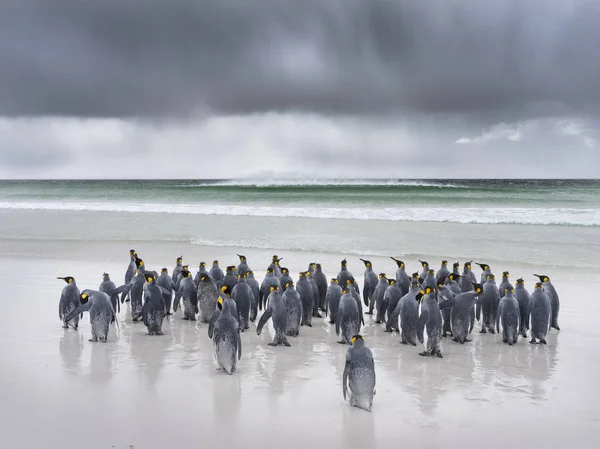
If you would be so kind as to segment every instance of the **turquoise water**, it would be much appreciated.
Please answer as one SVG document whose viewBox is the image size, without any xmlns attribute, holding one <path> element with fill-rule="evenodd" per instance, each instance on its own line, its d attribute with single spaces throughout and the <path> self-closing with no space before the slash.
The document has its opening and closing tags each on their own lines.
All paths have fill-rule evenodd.
<svg viewBox="0 0 600 449">
<path fill-rule="evenodd" d="M 182 214 L 310 218 L 431 222 L 584 226 L 600 226 L 600 180 L 362 180 L 353 182 L 325 180 L 298 181 L 162 180 L 142 181 L 0 181 L 0 209 L 59 210 L 121 212 L 172 213 Z"/>
</svg>

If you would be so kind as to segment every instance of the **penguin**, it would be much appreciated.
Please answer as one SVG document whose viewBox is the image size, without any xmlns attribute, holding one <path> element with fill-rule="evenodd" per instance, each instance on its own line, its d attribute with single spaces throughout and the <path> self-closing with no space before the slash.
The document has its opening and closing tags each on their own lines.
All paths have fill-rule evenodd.
<svg viewBox="0 0 600 449">
<path fill-rule="evenodd" d="M 227 267 L 226 268 L 226 273 L 223 280 L 223 284 L 221 285 L 224 285 L 228 287 L 229 291 L 232 291 L 237 282 L 236 267 L 234 266 L 229 266 Z"/>
<path fill-rule="evenodd" d="M 267 306 L 267 299 L 270 295 L 272 285 L 273 286 L 277 286 L 281 291 L 281 285 L 279 280 L 275 272 L 274 268 L 269 267 L 267 270 L 266 275 L 262 282 L 260 289 L 260 296 L 258 304 L 259 310 L 263 311 L 263 306 L 266 310 Z"/>
<path fill-rule="evenodd" d="M 487 281 L 488 277 L 493 275 L 490 268 L 488 264 L 482 263 L 477 263 L 483 271 L 481 275 L 481 281 L 480 279 L 481 284 L 483 284 Z"/>
<path fill-rule="evenodd" d="M 455 262 L 453 265 L 453 268 L 452 273 L 458 277 L 460 274 L 459 267 L 460 269 L 460 264 L 459 262 Z"/>
<path fill-rule="evenodd" d="M 328 284 L 326 275 L 323 272 L 321 263 L 315 263 L 315 270 L 312 276 L 314 279 L 318 288 L 319 300 L 318 307 L 326 313 L 326 296 L 328 288 Z"/>
<path fill-rule="evenodd" d="M 202 274 L 200 277 L 197 289 L 197 297 L 199 308 L 199 319 L 201 323 L 206 323 L 210 322 L 217 307 L 217 303 L 219 296 L 219 291 L 216 283 L 212 277 L 208 274 Z"/>
<path fill-rule="evenodd" d="M 453 300 L 445 301 L 439 306 L 443 313 L 448 309 L 450 310 L 450 319 L 452 335 L 452 340 L 461 344 L 472 341 L 468 337 L 473 328 L 474 322 L 472 318 L 472 312 L 474 305 L 483 292 L 483 286 L 480 284 L 474 284 L 471 291 L 459 293 Z"/>
<path fill-rule="evenodd" d="M 399 331 L 400 329 L 398 321 L 398 316 L 396 316 L 394 320 L 391 319 L 392 313 L 396 308 L 400 300 L 403 295 L 401 290 L 398 286 L 396 279 L 393 278 L 388 280 L 389 284 L 384 293 L 384 299 L 382 305 L 386 310 L 382 315 L 387 316 L 386 323 L 386 332 L 391 332 L 393 328 L 393 330 Z"/>
<path fill-rule="evenodd" d="M 538 277 L 542 283 L 544 290 L 550 299 L 551 308 L 552 316 L 551 314 L 550 328 L 554 328 L 560 332 L 560 328 L 558 322 L 558 317 L 560 308 L 560 304 L 559 297 L 555 289 L 547 275 L 540 275 L 534 274 L 534 276 Z"/>
<path fill-rule="evenodd" d="M 94 342 L 100 341 L 106 344 L 109 329 L 109 325 L 112 319 L 115 315 L 115 311 L 112 307 L 109 296 L 105 293 L 93 290 L 86 289 L 81 292 L 80 297 L 80 306 L 73 310 L 66 316 L 65 321 L 68 322 L 76 316 L 86 311 L 89 311 L 92 337 L 89 341 Z"/>
<path fill-rule="evenodd" d="M 131 311 L 132 321 L 134 322 L 138 321 L 142 314 L 143 294 L 143 287 L 145 283 L 145 271 L 144 262 L 141 258 L 136 258 L 136 263 L 137 269 L 129 284 L 119 287 L 119 291 L 123 289 L 128 292 L 131 304 Z M 121 296 L 121 301 L 124 302 L 124 295 Z"/>
<path fill-rule="evenodd" d="M 401 344 L 410 344 L 417 347 L 417 324 L 419 316 L 418 312 L 419 302 L 421 298 L 425 293 L 416 279 L 411 282 L 409 292 L 401 298 L 395 308 L 392 312 L 388 321 L 387 326 L 390 332 L 394 322 L 398 321 L 401 331 Z"/>
<path fill-rule="evenodd" d="M 341 266 L 340 271 L 337 276 L 338 281 L 339 285 L 343 286 L 347 285 L 347 281 L 351 276 L 352 278 L 352 273 L 348 270 L 347 265 L 347 260 L 343 259 L 340 264 Z"/>
<path fill-rule="evenodd" d="M 359 333 L 361 329 L 361 324 L 364 325 L 364 318 L 361 300 L 358 287 L 355 279 L 351 276 L 347 281 L 347 285 L 350 291 L 356 302 L 359 313 Z"/>
<path fill-rule="evenodd" d="M 275 275 L 278 279 L 282 274 L 280 266 L 280 261 L 284 259 L 283 258 L 279 258 L 276 254 L 272 256 L 272 261 L 268 268 L 268 269 L 272 269 L 275 274 Z"/>
<path fill-rule="evenodd" d="M 443 358 L 440 347 L 442 323 L 442 317 L 436 297 L 436 288 L 426 287 L 424 289 L 425 294 L 421 300 L 421 313 L 417 322 L 417 336 L 420 343 L 424 342 L 423 331 L 426 326 L 428 338 L 425 351 L 420 353 L 421 356 L 435 355 L 439 358 Z"/>
<path fill-rule="evenodd" d="M 351 286 L 348 285 L 343 289 L 337 314 L 335 327 L 336 329 L 336 335 L 340 335 L 341 331 L 341 340 L 337 343 L 342 344 L 352 343 L 351 342 L 352 337 L 358 333 L 360 322 L 360 318 L 356 301 L 351 292 Z"/>
<path fill-rule="evenodd" d="M 312 287 L 307 277 L 309 273 L 308 271 L 306 272 L 300 272 L 298 281 L 296 287 L 296 289 L 300 296 L 303 306 L 302 323 L 300 324 L 312 327 L 313 292 Z"/>
<path fill-rule="evenodd" d="M 287 312 L 287 318 L 286 335 L 295 337 L 299 335 L 299 330 L 302 319 L 303 307 L 300 295 L 296 290 L 293 282 L 290 278 L 286 285 L 286 288 L 282 296 Z"/>
<path fill-rule="evenodd" d="M 521 335 L 525 338 L 527 338 L 527 329 L 529 329 L 529 321 L 527 313 L 529 309 L 530 295 L 528 291 L 526 290 L 524 280 L 520 278 L 516 280 L 515 291 L 515 296 L 519 305 L 520 317 L 520 327 L 519 331 Z"/>
<path fill-rule="evenodd" d="M 488 331 L 493 334 L 495 333 L 494 324 L 496 320 L 497 312 L 500 299 L 498 288 L 495 282 L 495 276 L 489 275 L 483 287 L 483 294 L 480 301 L 481 305 L 481 311 L 483 315 L 483 321 L 480 333 L 485 333 Z"/>
<path fill-rule="evenodd" d="M 117 313 L 120 312 L 119 294 L 117 292 L 117 287 L 114 282 L 111 281 L 109 274 L 105 272 L 102 276 L 102 281 L 99 286 L 98 291 L 108 294 L 113 308 Z M 116 319 L 113 316 L 111 323 Z"/>
<path fill-rule="evenodd" d="M 239 327 L 239 315 L 237 311 L 237 307 L 234 301 L 230 297 L 230 291 L 226 285 L 222 285 L 219 290 L 219 297 L 217 300 L 217 306 L 209 322 L 208 330 L 208 334 L 209 338 L 213 339 L 213 333 L 215 324 L 222 312 L 223 308 L 223 304 L 227 303 L 232 317 L 238 322 Z M 220 304 L 219 299 L 223 300 Z"/>
<path fill-rule="evenodd" d="M 219 289 L 223 283 L 224 275 L 223 270 L 220 268 L 218 260 L 214 260 L 211 268 L 209 272 L 210 275 L 217 285 Z"/>
<path fill-rule="evenodd" d="M 422 266 L 422 270 L 420 274 L 419 275 L 419 281 L 422 285 L 424 281 L 430 268 L 429 269 L 429 265 L 427 261 L 423 261 L 419 260 Z"/>
<path fill-rule="evenodd" d="M 74 315 L 70 321 L 65 319 L 69 314 L 80 306 L 80 291 L 76 284 L 76 282 L 74 278 L 70 276 L 65 277 L 58 277 L 57 279 L 66 281 L 66 285 L 62 290 L 59 302 L 59 318 L 63 323 L 63 328 L 67 330 L 70 325 L 74 330 L 78 330 L 79 314 Z"/>
<path fill-rule="evenodd" d="M 236 273 L 238 276 L 240 275 L 244 276 L 246 272 L 250 271 L 250 268 L 247 262 L 247 258 L 243 255 L 237 254 L 238 257 L 240 261 L 239 265 L 237 266 Z"/>
<path fill-rule="evenodd" d="M 314 271 L 311 273 L 308 269 L 305 273 L 308 280 L 311 286 L 313 294 L 313 300 L 312 315 L 317 318 L 321 318 L 323 316 L 319 312 L 319 307 L 320 297 L 319 290 L 318 286 L 314 277 Z M 315 265 L 317 264 L 312 264 Z"/>
<path fill-rule="evenodd" d="M 163 295 L 163 289 L 156 283 L 157 279 L 154 273 L 146 273 L 145 277 L 146 281 L 144 288 L 144 295 L 145 299 L 142 310 L 142 319 L 148 330 L 148 335 L 164 335 L 162 331 L 162 326 L 163 320 L 166 315 L 166 310 Z"/>
<path fill-rule="evenodd" d="M 440 305 L 444 302 L 455 298 L 455 294 L 447 288 L 444 284 L 444 279 L 440 279 L 437 284 L 437 288 L 438 304 Z M 446 337 L 448 333 L 453 336 L 451 328 L 450 309 L 442 310 L 443 325 L 442 330 L 442 337 Z"/>
<path fill-rule="evenodd" d="M 229 375 L 236 371 L 237 361 L 241 359 L 242 349 L 242 345 L 238 322 L 233 315 L 231 309 L 231 305 L 228 301 L 224 301 L 223 298 L 219 298 L 217 303 L 220 310 L 218 317 L 214 322 L 211 336 L 213 344 L 215 358 L 217 365 L 217 369 L 225 371 Z"/>
<path fill-rule="evenodd" d="M 456 280 L 461 278 L 460 274 L 450 273 L 447 278 L 445 282 L 445 285 L 447 289 L 451 291 L 454 295 L 459 295 L 462 291 L 462 290 L 460 286 Z"/>
<path fill-rule="evenodd" d="M 237 284 L 232 288 L 231 298 L 236 304 L 236 306 L 239 316 L 240 329 L 243 333 L 245 329 L 249 329 L 249 320 L 250 312 L 254 299 L 252 291 L 246 280 L 246 272 L 238 274 L 238 279 Z"/>
<path fill-rule="evenodd" d="M 168 270 L 165 266 L 161 269 L 161 273 L 156 282 L 158 286 L 162 287 L 161 291 L 162 293 L 166 316 L 172 315 L 171 310 L 173 295 L 174 284 L 173 284 L 171 275 L 169 276 Z"/>
<path fill-rule="evenodd" d="M 547 344 L 546 339 L 550 324 L 552 310 L 551 307 L 551 300 L 545 291 L 541 282 L 537 282 L 531 296 L 529 304 L 528 315 L 530 318 L 531 344 L 537 344 L 538 339 L 540 344 Z"/>
<path fill-rule="evenodd" d="M 463 269 L 463 274 L 459 281 L 459 284 L 463 292 L 472 291 L 474 284 L 478 282 L 474 274 L 471 270 L 472 261 L 468 261 L 470 262 L 465 262 Z"/>
<path fill-rule="evenodd" d="M 509 278 L 509 272 L 505 270 L 502 274 L 502 280 L 500 284 L 498 286 L 501 300 L 503 298 L 507 289 L 514 289 L 513 285 L 510 283 Z"/>
<path fill-rule="evenodd" d="M 441 267 L 440 268 L 435 275 L 437 281 L 439 282 L 440 279 L 445 279 L 450 273 L 447 266 L 448 266 L 448 261 L 444 259 L 441 263 Z"/>
<path fill-rule="evenodd" d="M 406 273 L 405 266 L 404 262 L 393 257 L 390 258 L 395 261 L 398 267 L 396 273 L 396 279 L 398 286 L 402 291 L 403 295 L 405 295 L 409 292 L 410 288 L 411 281 L 410 276 Z"/>
<path fill-rule="evenodd" d="M 179 256 L 176 260 L 176 265 L 173 270 L 172 275 L 172 282 L 176 284 L 177 284 L 179 280 L 179 276 L 182 270 L 183 266 L 183 256 Z"/>
<path fill-rule="evenodd" d="M 309 263 L 307 271 L 313 274 L 315 270 L 316 264 L 315 262 L 310 262 L 312 263 Z"/>
<path fill-rule="evenodd" d="M 182 265 L 181 270 L 178 274 L 177 277 L 177 279 L 173 286 L 174 290 L 175 291 L 179 290 L 180 282 L 182 281 L 183 277 L 181 271 L 189 271 L 189 265 Z M 191 271 L 190 273 L 190 278 L 191 276 Z M 193 283 L 193 279 L 192 277 L 192 281 Z"/>
<path fill-rule="evenodd" d="M 194 283 L 196 287 L 197 288 L 200 281 L 200 277 L 201 277 L 203 273 L 209 275 L 209 271 L 206 268 L 206 263 L 204 262 L 200 262 L 199 265 L 198 271 L 195 276 L 194 279 Z"/>
<path fill-rule="evenodd" d="M 428 269 L 426 275 L 424 279 L 421 283 L 422 283 L 423 288 L 428 287 L 435 289 L 437 285 L 437 282 L 434 270 L 432 269 Z"/>
<path fill-rule="evenodd" d="M 366 307 L 369 307 L 370 302 L 373 300 L 373 295 L 379 281 L 377 274 L 373 270 L 371 261 L 363 259 L 359 259 L 364 263 L 365 267 L 363 289 L 363 300 Z"/>
<path fill-rule="evenodd" d="M 514 289 L 508 286 L 505 290 L 505 296 L 501 298 L 499 305 L 496 321 L 496 331 L 500 334 L 500 322 L 502 325 L 502 341 L 511 346 L 516 343 L 518 340 L 520 321 L 520 312 L 518 302 L 514 295 Z"/>
<path fill-rule="evenodd" d="M 257 335 L 260 335 L 264 326 L 270 317 L 272 319 L 275 332 L 275 336 L 272 342 L 267 344 L 270 346 L 276 346 L 283 345 L 288 347 L 291 346 L 286 337 L 287 323 L 287 310 L 285 305 L 278 285 L 272 285 L 270 288 L 270 293 L 268 299 L 268 306 L 262 315 L 257 326 Z"/>
<path fill-rule="evenodd" d="M 347 351 L 342 383 L 344 400 L 346 400 L 349 391 L 349 401 L 351 406 L 363 409 L 372 412 L 373 398 L 376 393 L 376 378 L 374 360 L 372 352 L 366 345 L 364 339 L 361 335 L 354 335 L 351 340 L 351 345 Z"/>
<path fill-rule="evenodd" d="M 371 315 L 373 314 L 373 309 L 375 306 L 376 314 L 376 319 L 375 323 L 380 324 L 382 318 L 378 312 L 380 311 L 383 301 L 385 291 L 389 284 L 385 273 L 379 273 L 379 280 L 373 295 L 374 299 L 369 306 L 369 310 L 368 314 Z"/>
<path fill-rule="evenodd" d="M 254 322 L 257 316 L 258 310 L 258 304 L 260 300 L 260 286 L 258 282 L 254 277 L 253 271 L 248 271 L 246 274 L 246 281 L 250 287 L 253 293 L 254 301 L 251 305 L 250 317 L 250 321 Z"/>
<path fill-rule="evenodd" d="M 124 285 L 130 284 L 131 280 L 135 274 L 137 268 L 136 265 L 136 261 L 137 255 L 135 249 L 130 249 L 129 252 L 130 257 L 130 261 L 125 274 L 124 281 Z M 122 294 L 121 299 L 121 304 L 126 301 L 130 301 L 130 299 L 126 297 L 128 296 L 128 292 Z"/>
<path fill-rule="evenodd" d="M 293 281 L 290 275 L 289 274 L 289 269 L 285 267 L 281 267 L 282 276 L 279 279 L 281 287 L 283 294 L 286 290 L 286 286 L 288 282 Z"/>
<path fill-rule="evenodd" d="M 331 278 L 326 297 L 326 305 L 330 324 L 335 324 L 340 301 L 342 294 L 342 289 L 339 285 L 337 278 Z"/>
<path fill-rule="evenodd" d="M 421 287 L 422 287 L 422 283 L 420 279 L 419 278 L 419 274 L 418 272 L 414 272 L 411 276 L 410 278 L 411 284 L 414 281 L 418 282 Z"/>
<path fill-rule="evenodd" d="M 180 273 L 181 279 L 179 283 L 179 287 L 175 295 L 175 298 L 173 304 L 173 309 L 176 313 L 181 298 L 183 301 L 183 319 L 185 320 L 196 321 L 195 315 L 198 313 L 198 306 L 197 293 L 191 274 L 188 270 L 182 268 Z"/>
</svg>

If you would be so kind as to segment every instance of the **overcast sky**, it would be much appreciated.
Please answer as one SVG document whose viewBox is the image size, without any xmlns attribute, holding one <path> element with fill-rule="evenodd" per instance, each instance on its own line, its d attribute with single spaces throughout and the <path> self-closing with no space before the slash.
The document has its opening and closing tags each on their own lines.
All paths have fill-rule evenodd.
<svg viewBox="0 0 600 449">
<path fill-rule="evenodd" d="M 376 177 L 600 177 L 600 2 L 556 0 L 430 0 L 426 1 L 340 0 L 137 1 L 9 0 L 0 3 L 0 178 L 101 178 Z"/>
</svg>

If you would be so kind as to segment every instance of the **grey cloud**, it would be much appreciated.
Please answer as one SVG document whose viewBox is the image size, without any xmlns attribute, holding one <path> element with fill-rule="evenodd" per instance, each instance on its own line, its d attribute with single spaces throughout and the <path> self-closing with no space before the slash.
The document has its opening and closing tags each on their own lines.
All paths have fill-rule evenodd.
<svg viewBox="0 0 600 449">
<path fill-rule="evenodd" d="M 196 1 L 112 1 L 94 2 L 38 0 L 21 0 L 0 5 L 0 114 L 11 116 L 59 115 L 91 117 L 180 117 L 199 112 L 214 114 L 247 114 L 271 111 L 311 111 L 325 114 L 456 113 L 519 119 L 533 116 L 570 113 L 593 115 L 600 113 L 600 62 L 596 51 L 600 47 L 599 2 L 555 0 L 543 3 L 514 0 L 489 2 L 432 0 L 427 2 L 406 1 L 310 0 Z"/>
</svg>

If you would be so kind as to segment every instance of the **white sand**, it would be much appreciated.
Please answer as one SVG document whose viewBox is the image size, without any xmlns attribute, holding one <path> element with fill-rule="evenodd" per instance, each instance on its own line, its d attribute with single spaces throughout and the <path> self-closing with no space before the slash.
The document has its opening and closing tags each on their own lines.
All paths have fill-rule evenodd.
<svg viewBox="0 0 600 449">
<path fill-rule="evenodd" d="M 341 379 L 347 347 L 338 345 L 334 329 L 323 320 L 313 319 L 313 329 L 302 328 L 300 338 L 290 339 L 292 347 L 269 348 L 272 327 L 257 338 L 254 324 L 243 336 L 243 356 L 233 377 L 216 371 L 206 325 L 181 321 L 179 314 L 164 326 L 165 337 L 148 337 L 144 324 L 131 322 L 128 308 L 120 312 L 120 332 L 111 326 L 108 344 L 90 343 L 89 315 L 85 314 L 79 331 L 63 330 L 56 309 L 63 284 L 55 276 L 75 275 L 80 288 L 96 288 L 105 269 L 121 281 L 127 261 L 100 260 L 91 244 L 81 250 L 79 259 L 65 260 L 58 249 L 54 258 L 0 258 L 0 279 L 3 290 L 0 323 L 0 427 L 3 448 L 109 449 L 118 448 L 153 449 L 199 447 L 368 448 L 411 447 L 430 448 L 467 447 L 498 448 L 542 445 L 546 448 L 597 447 L 600 428 L 600 355 L 597 348 L 600 336 L 596 322 L 600 312 L 597 277 L 585 284 L 573 282 L 580 273 L 567 270 L 552 277 L 563 300 L 560 321 L 562 332 L 551 331 L 547 346 L 533 346 L 523 339 L 514 348 L 503 344 L 498 336 L 473 334 L 473 342 L 464 346 L 443 340 L 444 359 L 418 357 L 421 348 L 400 346 L 398 334 L 387 334 L 367 316 L 364 337 L 376 356 L 377 392 L 372 413 L 350 407 L 342 398 Z M 236 249 L 174 246 L 167 251 L 138 250 L 150 268 L 157 269 L 183 251 L 195 265 L 203 252 L 206 262 L 221 256 L 224 265 L 234 261 Z M 323 262 L 328 277 L 337 275 L 339 257 L 306 253 L 285 253 L 286 264 L 295 273 L 312 259 Z M 247 250 L 251 266 L 261 277 L 271 253 Z M 349 267 L 362 282 L 361 264 L 352 257 Z M 373 259 L 376 266 L 385 259 Z M 394 267 L 386 262 L 390 275 Z M 118 249 L 126 254 L 128 245 Z M 532 275 L 525 277 L 531 287 Z"/>
</svg>

